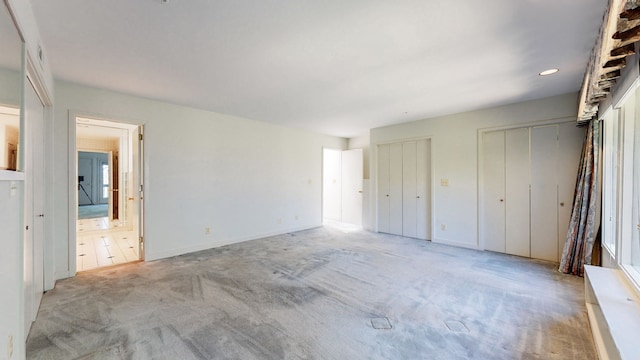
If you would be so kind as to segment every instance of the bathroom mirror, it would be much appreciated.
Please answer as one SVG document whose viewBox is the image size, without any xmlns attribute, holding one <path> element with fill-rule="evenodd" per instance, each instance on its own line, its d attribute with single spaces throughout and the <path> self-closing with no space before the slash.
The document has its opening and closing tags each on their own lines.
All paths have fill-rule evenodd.
<svg viewBox="0 0 640 360">
<path fill-rule="evenodd" d="M 4 1 L 0 6 L 0 171 L 17 170 L 18 166 L 18 154 L 20 134 L 20 114 L 22 67 L 22 40 L 16 28 Z"/>
</svg>

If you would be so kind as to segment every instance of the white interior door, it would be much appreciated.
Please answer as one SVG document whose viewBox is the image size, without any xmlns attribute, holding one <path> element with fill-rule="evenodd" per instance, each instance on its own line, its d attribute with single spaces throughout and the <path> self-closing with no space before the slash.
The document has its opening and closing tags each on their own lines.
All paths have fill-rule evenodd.
<svg viewBox="0 0 640 360">
<path fill-rule="evenodd" d="M 416 166 L 417 190 L 417 206 L 416 211 L 417 233 L 415 237 L 426 240 L 431 238 L 431 216 L 430 212 L 431 196 L 431 176 L 430 172 L 431 166 L 431 146 L 429 138 L 417 141 Z"/>
<path fill-rule="evenodd" d="M 25 159 L 25 229 L 24 252 L 24 288 L 25 318 L 25 338 L 28 334 L 32 323 L 35 319 L 44 291 L 44 202 L 45 190 L 44 171 L 44 106 L 34 88 L 30 83 L 25 92 L 25 117 L 26 129 L 25 140 L 26 144 L 25 149 L 26 154 Z"/>
<path fill-rule="evenodd" d="M 558 248 L 558 176 L 558 125 L 535 127 L 531 128 L 531 257 L 551 261 L 559 261 Z"/>
<path fill-rule="evenodd" d="M 340 221 L 342 217 L 341 205 L 342 189 L 342 179 L 341 150 L 331 149 L 323 149 L 323 218 L 331 220 Z"/>
<path fill-rule="evenodd" d="M 483 134 L 483 167 L 482 171 L 483 177 L 481 236 L 485 249 L 491 251 L 502 252 L 506 252 L 505 235 L 505 131 L 496 131 Z"/>
<path fill-rule="evenodd" d="M 386 144 L 382 145 L 378 145 L 377 152 L 377 160 L 378 180 L 377 184 L 378 188 L 377 194 L 378 210 L 378 231 L 380 232 L 389 233 L 390 229 L 390 180 L 390 146 Z"/>
<path fill-rule="evenodd" d="M 389 234 L 403 235 L 403 198 L 402 200 L 403 193 L 402 188 L 403 184 L 402 175 L 402 164 L 403 156 L 402 143 L 389 144 L 389 204 Z"/>
<path fill-rule="evenodd" d="M 358 225 L 362 227 L 363 199 L 363 149 L 353 149 L 342 151 L 341 167 L 342 183 L 342 190 L 341 194 L 342 204 L 342 222 Z"/>
<path fill-rule="evenodd" d="M 530 182 L 529 143 L 529 128 L 507 130 L 505 134 L 505 199 L 504 203 L 505 209 L 505 253 L 526 257 L 530 257 L 530 214 L 529 199 L 530 193 L 529 186 Z"/>
<path fill-rule="evenodd" d="M 417 204 L 418 200 L 417 189 L 417 145 L 416 140 L 402 143 L 403 150 L 402 169 L 402 221 L 403 225 L 402 232 L 403 236 L 417 238 Z"/>
</svg>

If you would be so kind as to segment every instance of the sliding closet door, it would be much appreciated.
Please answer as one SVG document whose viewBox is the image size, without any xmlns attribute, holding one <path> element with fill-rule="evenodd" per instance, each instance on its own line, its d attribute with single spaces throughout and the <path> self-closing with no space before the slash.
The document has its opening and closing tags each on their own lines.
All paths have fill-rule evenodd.
<svg viewBox="0 0 640 360">
<path fill-rule="evenodd" d="M 416 217 L 417 231 L 416 238 L 421 239 L 430 240 L 431 228 L 431 216 L 429 212 L 431 180 L 430 171 L 431 166 L 430 161 L 431 157 L 430 140 L 425 139 L 417 141 L 416 166 L 417 190 L 417 198 Z"/>
<path fill-rule="evenodd" d="M 389 170 L 389 222 L 389 234 L 403 235 L 403 189 L 402 191 L 403 183 L 402 177 L 403 165 L 403 156 L 402 143 L 389 144 Z"/>
<path fill-rule="evenodd" d="M 551 261 L 558 261 L 558 183 L 558 124 L 549 126 L 535 127 L 531 128 L 531 257 Z"/>
<path fill-rule="evenodd" d="M 389 219 L 390 221 L 390 146 L 385 144 L 386 145 L 379 145 L 377 149 L 378 169 L 377 167 L 378 175 L 378 184 L 377 182 L 378 190 L 377 195 L 378 205 L 378 231 L 380 232 L 389 233 L 390 229 Z"/>
<path fill-rule="evenodd" d="M 529 128 L 506 130 L 505 135 L 505 230 L 505 253 L 526 257 L 530 256 L 530 234 L 529 181 L 530 175 L 529 156 Z"/>
<path fill-rule="evenodd" d="M 417 235 L 417 172 L 416 164 L 417 160 L 417 145 L 415 141 L 411 141 L 402 143 L 403 150 L 402 185 L 403 202 L 402 221 L 403 225 L 402 232 L 403 236 L 415 238 Z"/>
<path fill-rule="evenodd" d="M 484 243 L 484 248 L 491 251 L 502 252 L 506 252 L 505 239 L 505 131 L 496 131 L 483 134 L 483 179 L 482 224 L 481 239 Z"/>
</svg>

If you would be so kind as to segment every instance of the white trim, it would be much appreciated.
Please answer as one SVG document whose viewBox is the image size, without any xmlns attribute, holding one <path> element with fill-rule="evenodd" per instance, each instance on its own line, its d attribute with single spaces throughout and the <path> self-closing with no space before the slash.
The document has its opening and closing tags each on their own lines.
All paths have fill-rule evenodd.
<svg viewBox="0 0 640 360">
<path fill-rule="evenodd" d="M 322 225 L 310 224 L 309 225 L 292 227 L 288 228 L 275 230 L 251 235 L 221 239 L 181 248 L 177 248 L 152 254 L 154 256 L 147 256 L 147 261 L 154 261 L 189 253 L 211 249 L 233 244 L 260 239 L 268 237 L 276 236 L 294 232 L 312 229 L 322 227 Z"/>
</svg>

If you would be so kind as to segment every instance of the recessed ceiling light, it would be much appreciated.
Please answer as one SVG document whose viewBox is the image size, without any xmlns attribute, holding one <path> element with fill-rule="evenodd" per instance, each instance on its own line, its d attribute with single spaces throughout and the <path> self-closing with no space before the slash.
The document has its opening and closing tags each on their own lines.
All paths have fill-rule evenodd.
<svg viewBox="0 0 640 360">
<path fill-rule="evenodd" d="M 540 76 L 545 76 L 557 73 L 560 70 L 556 68 L 551 69 L 545 70 L 539 73 Z"/>
</svg>

